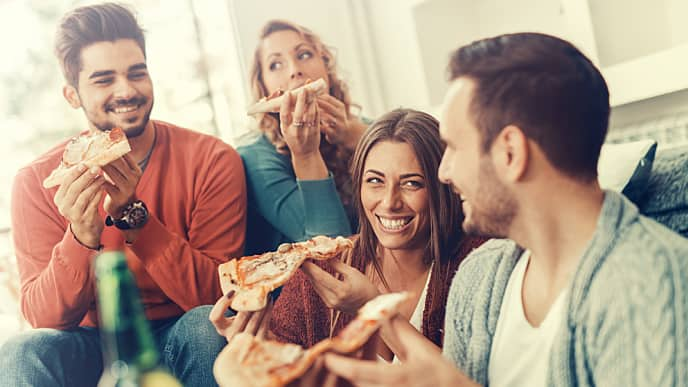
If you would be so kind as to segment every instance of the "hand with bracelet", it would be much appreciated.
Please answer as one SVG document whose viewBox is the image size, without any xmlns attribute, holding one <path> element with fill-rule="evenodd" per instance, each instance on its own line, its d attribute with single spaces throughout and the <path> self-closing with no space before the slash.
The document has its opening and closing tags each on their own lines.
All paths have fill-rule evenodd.
<svg viewBox="0 0 688 387">
<path fill-rule="evenodd" d="M 78 242 L 87 247 L 95 250 L 99 248 L 103 224 L 98 212 L 98 208 L 103 194 L 102 187 L 106 184 L 96 168 L 88 169 L 84 164 L 78 167 L 72 169 L 58 189 L 53 200 L 61 215 L 69 221 L 71 231 Z"/>
</svg>

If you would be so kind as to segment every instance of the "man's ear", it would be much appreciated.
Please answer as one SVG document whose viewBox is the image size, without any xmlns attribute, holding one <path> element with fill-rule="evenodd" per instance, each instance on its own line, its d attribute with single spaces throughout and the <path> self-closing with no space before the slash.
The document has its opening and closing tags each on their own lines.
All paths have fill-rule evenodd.
<svg viewBox="0 0 688 387">
<path fill-rule="evenodd" d="M 528 167 L 530 156 L 529 152 L 528 139 L 520 128 L 514 125 L 508 125 L 502 130 L 493 143 L 491 152 L 494 164 L 499 174 L 503 176 L 506 180 L 514 182 L 520 180 L 524 175 Z"/>
<path fill-rule="evenodd" d="M 81 104 L 79 95 L 77 89 L 70 85 L 66 85 L 64 86 L 63 87 L 63 95 L 66 100 L 70 105 L 72 107 L 76 109 L 77 108 L 81 107 Z"/>
</svg>

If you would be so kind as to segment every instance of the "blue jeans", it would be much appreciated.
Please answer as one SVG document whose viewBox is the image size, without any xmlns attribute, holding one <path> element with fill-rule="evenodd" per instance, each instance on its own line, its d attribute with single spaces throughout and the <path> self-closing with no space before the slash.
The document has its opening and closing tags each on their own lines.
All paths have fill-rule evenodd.
<svg viewBox="0 0 688 387">
<path fill-rule="evenodd" d="M 0 386 L 95 386 L 103 371 L 99 331 L 94 328 L 80 328 L 71 330 L 39 329 L 26 332 L 7 341 L 0 349 Z M 151 321 L 151 327 L 157 341 L 161 356 L 161 361 L 187 387 L 216 385 L 212 372 L 213 362 L 226 343 L 225 338 L 218 335 L 208 318 L 211 306 L 200 306 L 189 311 L 179 318 Z"/>
</svg>

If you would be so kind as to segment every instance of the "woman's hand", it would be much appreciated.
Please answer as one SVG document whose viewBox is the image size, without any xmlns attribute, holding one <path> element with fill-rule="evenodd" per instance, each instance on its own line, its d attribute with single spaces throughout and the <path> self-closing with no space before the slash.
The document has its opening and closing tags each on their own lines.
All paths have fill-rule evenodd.
<svg viewBox="0 0 688 387">
<path fill-rule="evenodd" d="M 272 298 L 270 297 L 267 305 L 263 310 L 252 312 L 239 312 L 234 316 L 226 317 L 225 314 L 231 304 L 234 291 L 230 291 L 227 295 L 220 298 L 213 307 L 210 313 L 209 318 L 218 333 L 226 338 L 228 342 L 237 334 L 241 332 L 247 332 L 259 338 L 265 338 L 268 330 L 273 304 Z"/>
<path fill-rule="evenodd" d="M 284 139 L 288 146 L 290 151 L 294 157 L 305 158 L 313 155 L 319 153 L 320 139 L 320 117 L 317 103 L 311 91 L 305 89 L 295 97 L 289 92 L 284 96 L 280 110 L 280 128 Z"/>
<path fill-rule="evenodd" d="M 356 147 L 359 140 L 366 128 L 366 125 L 356 118 L 350 118 L 344 103 L 328 94 L 318 96 L 317 101 L 320 114 L 320 126 L 323 134 L 328 142 L 334 144 L 340 144 L 352 150 Z"/>
<path fill-rule="evenodd" d="M 329 260 L 331 266 L 343 276 L 341 280 L 334 277 L 327 272 L 311 262 L 305 262 L 300 268 L 309 278 L 315 290 L 329 308 L 332 308 L 348 314 L 355 314 L 360 307 L 379 294 L 377 287 L 362 273 L 356 269 L 336 259 Z"/>
</svg>

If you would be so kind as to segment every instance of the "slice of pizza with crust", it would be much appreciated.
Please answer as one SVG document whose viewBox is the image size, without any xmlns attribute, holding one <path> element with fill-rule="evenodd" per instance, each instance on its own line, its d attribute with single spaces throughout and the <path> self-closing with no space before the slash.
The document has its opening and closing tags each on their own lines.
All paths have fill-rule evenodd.
<svg viewBox="0 0 688 387">
<path fill-rule="evenodd" d="M 343 237 L 332 238 L 324 236 L 316 236 L 310 240 L 302 242 L 281 244 L 276 251 L 237 259 L 221 264 L 218 268 L 223 295 L 231 290 L 235 291 L 231 304 L 231 308 L 237 311 L 255 311 L 266 307 L 268 293 L 284 284 L 295 272 L 306 259 L 325 260 L 335 257 L 353 246 L 353 241 Z"/>
<path fill-rule="evenodd" d="M 307 350 L 295 344 L 260 339 L 248 333 L 240 333 L 233 338 L 218 357 L 215 367 L 230 368 L 230 370 L 224 369 L 222 375 L 226 377 L 220 384 L 230 386 L 239 386 L 274 387 L 283 386 L 300 377 L 308 370 L 319 356 L 326 352 L 335 352 L 345 354 L 353 353 L 362 347 L 381 326 L 384 322 L 394 317 L 398 312 L 400 305 L 411 297 L 408 292 L 383 294 L 370 301 L 360 309 L 355 319 L 351 322 L 335 337 L 323 340 Z"/>
<path fill-rule="evenodd" d="M 128 153 L 131 149 L 125 133 L 119 128 L 115 128 L 109 131 L 93 131 L 79 136 L 72 139 L 66 146 L 60 163 L 43 182 L 43 188 L 49 188 L 60 185 L 67 174 L 79 164 L 83 164 L 87 167 L 100 166 L 104 166 Z"/>
<path fill-rule="evenodd" d="M 279 112 L 284 96 L 283 90 L 279 90 L 268 97 L 264 97 L 254 104 L 248 107 L 247 111 L 247 115 L 254 115 L 260 113 Z M 321 77 L 317 80 L 312 82 L 308 82 L 302 86 L 294 89 L 289 92 L 294 96 L 300 94 L 305 89 L 310 90 L 315 96 L 323 94 L 327 91 L 327 84 Z"/>
</svg>

